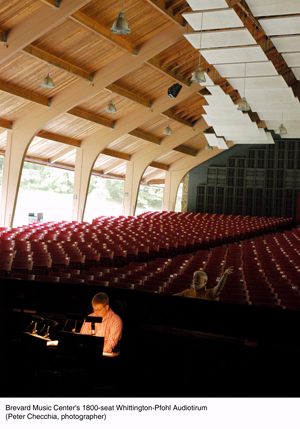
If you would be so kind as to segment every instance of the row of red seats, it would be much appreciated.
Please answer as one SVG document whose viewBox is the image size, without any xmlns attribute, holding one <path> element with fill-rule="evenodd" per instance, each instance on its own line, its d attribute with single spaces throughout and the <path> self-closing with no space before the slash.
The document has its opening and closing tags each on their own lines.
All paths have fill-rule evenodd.
<svg viewBox="0 0 300 429">
<path fill-rule="evenodd" d="M 160 245 L 155 245 L 153 257 L 149 258 L 150 245 L 143 243 L 150 236 L 144 228 L 150 217 L 150 225 L 162 234 L 164 230 L 164 224 L 169 225 L 173 219 L 172 236 L 177 222 L 181 229 L 184 224 L 188 230 L 190 225 L 197 225 L 197 219 L 214 218 L 225 223 L 243 219 L 243 217 L 208 216 L 204 215 L 164 212 L 147 214 L 140 220 L 138 229 L 135 217 L 103 217 L 91 223 L 68 222 L 40 224 L 34 224 L 18 229 L 0 229 L 0 251 L 2 255 L 6 253 L 14 276 L 33 272 L 35 276 L 50 274 L 46 277 L 63 278 L 57 274 L 63 268 L 79 269 L 82 275 L 86 269 L 99 271 L 99 266 L 105 267 L 112 273 L 99 276 L 95 279 L 88 278 L 76 279 L 91 282 L 96 280 L 103 282 L 143 286 L 150 282 L 154 282 L 153 291 L 170 294 L 174 291 L 182 290 L 190 284 L 194 270 L 201 268 L 209 274 L 209 287 L 214 287 L 226 266 L 234 266 L 234 273 L 229 277 L 219 300 L 260 305 L 279 305 L 278 293 L 270 286 L 270 281 L 262 269 L 261 262 L 257 261 L 257 251 L 250 241 L 243 242 L 243 247 L 237 244 L 232 244 L 228 247 L 215 248 L 214 252 L 203 250 L 193 255 L 185 255 L 186 249 L 179 253 L 174 245 L 174 257 L 158 267 L 161 258 L 170 256 L 168 252 L 159 254 Z M 145 271 L 138 273 L 144 278 L 130 277 L 130 272 L 122 273 L 122 268 L 129 269 L 125 264 L 143 263 Z M 271 227 L 281 226 L 284 221 L 271 219 Z M 131 234 L 132 244 L 126 242 Z M 9 272 L 7 264 L 3 270 Z M 254 221 L 259 223 L 259 218 L 255 218 Z"/>
</svg>

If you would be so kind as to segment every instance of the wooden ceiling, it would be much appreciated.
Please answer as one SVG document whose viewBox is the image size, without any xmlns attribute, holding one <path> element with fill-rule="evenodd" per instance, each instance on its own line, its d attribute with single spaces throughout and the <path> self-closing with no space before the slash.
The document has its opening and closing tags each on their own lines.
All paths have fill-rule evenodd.
<svg viewBox="0 0 300 429">
<path fill-rule="evenodd" d="M 192 73 L 198 64 L 199 48 L 195 48 L 189 38 L 195 32 L 186 19 L 194 10 L 195 6 L 208 12 L 209 3 L 214 11 L 226 9 L 234 12 L 241 22 L 240 27 L 249 31 L 256 45 L 260 47 L 278 75 L 283 76 L 286 85 L 291 88 L 295 96 L 299 96 L 299 74 L 288 65 L 282 53 L 276 47 L 276 42 L 263 30 L 266 17 L 257 16 L 257 1 L 215 0 L 211 3 L 203 0 L 124 0 L 124 11 L 132 32 L 128 35 L 115 35 L 109 30 L 121 9 L 121 0 L 99 1 L 61 0 L 0 0 L 0 153 L 5 155 L 7 129 L 13 129 L 14 123 L 20 119 L 31 109 L 38 107 L 43 111 L 51 106 L 51 102 L 64 90 L 79 81 L 85 81 L 87 90 L 78 104 L 46 123 L 30 144 L 26 157 L 28 161 L 74 169 L 77 149 L 85 139 L 106 128 L 113 129 L 116 122 L 141 109 L 150 109 L 154 101 L 167 93 L 168 88 L 176 82 L 188 89 Z M 210 84 L 201 86 L 180 102 L 149 121 L 142 122 L 138 128 L 112 141 L 99 156 L 92 171 L 105 177 L 125 178 L 126 164 L 134 153 L 153 145 L 158 145 L 169 136 L 164 136 L 163 131 L 169 121 L 173 132 L 193 127 L 206 113 L 205 106 L 209 105 L 210 85 L 219 86 L 232 103 L 237 104 L 242 96 L 239 83 L 230 79 L 235 77 L 222 72 L 222 66 L 208 63 L 207 58 L 214 55 L 213 49 L 221 52 L 225 46 L 210 48 L 209 38 L 225 29 L 232 30 L 225 22 L 219 21 L 218 28 L 203 30 L 203 47 L 200 65 L 207 75 Z M 141 64 L 128 74 L 122 74 L 111 84 L 89 96 L 95 73 L 112 63 L 120 60 L 125 52 L 137 58 L 142 46 L 164 31 L 170 30 L 178 27 L 178 41 Z M 183 158 L 193 158 L 206 147 L 207 142 L 202 132 L 191 139 L 185 140 L 177 147 L 162 154 L 150 164 L 143 177 L 142 183 L 163 183 L 165 171 L 175 162 Z M 260 128 L 270 128 L 258 110 L 249 114 L 250 120 Z M 40 84 L 49 69 L 50 75 L 54 82 L 54 89 L 41 88 Z M 113 115 L 104 111 L 112 98 L 117 110 Z M 288 12 L 289 16 L 299 17 L 300 10 L 296 9 Z M 275 8 L 273 12 L 276 18 L 285 17 Z M 63 7 L 69 7 L 70 12 L 63 17 Z M 287 37 L 297 36 L 297 31 Z M 61 14 L 55 19 L 57 11 Z"/>
</svg>

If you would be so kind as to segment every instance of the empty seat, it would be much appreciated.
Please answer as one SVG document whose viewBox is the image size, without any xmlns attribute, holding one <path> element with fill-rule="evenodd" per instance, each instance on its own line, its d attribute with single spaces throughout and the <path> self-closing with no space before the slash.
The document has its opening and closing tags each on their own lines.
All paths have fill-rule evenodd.
<svg viewBox="0 0 300 429">
<path fill-rule="evenodd" d="M 38 275 L 36 275 L 35 279 L 36 281 L 45 282 L 59 282 L 60 278 L 57 276 Z"/>
</svg>

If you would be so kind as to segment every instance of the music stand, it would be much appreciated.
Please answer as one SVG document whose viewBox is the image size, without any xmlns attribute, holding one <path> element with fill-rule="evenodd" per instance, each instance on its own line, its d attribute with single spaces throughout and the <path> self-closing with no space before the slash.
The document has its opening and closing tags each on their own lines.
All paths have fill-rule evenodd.
<svg viewBox="0 0 300 429">
<path fill-rule="evenodd" d="M 85 322 L 90 323 L 91 323 L 91 335 L 95 335 L 95 323 L 102 323 L 102 317 L 91 316 L 87 316 L 85 319 Z"/>
<path fill-rule="evenodd" d="M 99 336 L 82 334 L 74 332 L 61 331 L 59 332 L 58 347 L 58 352 L 60 356 L 69 356 L 73 357 L 76 361 L 83 362 L 89 362 L 89 364 L 93 364 L 93 361 L 98 361 L 102 357 L 104 342 L 104 337 Z"/>
</svg>

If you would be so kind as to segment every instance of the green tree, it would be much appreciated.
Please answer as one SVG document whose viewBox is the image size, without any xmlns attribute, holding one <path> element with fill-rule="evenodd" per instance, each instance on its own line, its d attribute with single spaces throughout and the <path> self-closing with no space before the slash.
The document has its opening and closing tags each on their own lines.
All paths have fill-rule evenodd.
<svg viewBox="0 0 300 429">
<path fill-rule="evenodd" d="M 54 168 L 46 166 L 30 163 L 24 163 L 21 180 L 20 187 L 22 189 L 38 191 L 52 191 L 58 193 L 68 194 L 73 193 L 73 181 L 74 173 L 65 170 L 61 170 Z"/>
<path fill-rule="evenodd" d="M 152 187 L 148 186 L 140 186 L 137 203 L 137 207 L 140 208 L 145 209 L 150 208 L 153 210 L 160 210 L 162 206 L 163 193 L 163 189 L 161 188 Z"/>
<path fill-rule="evenodd" d="M 105 179 L 104 188 L 108 191 L 108 195 L 107 199 L 116 202 L 121 203 L 123 199 L 124 186 L 124 182 L 120 180 L 111 180 Z"/>
</svg>

